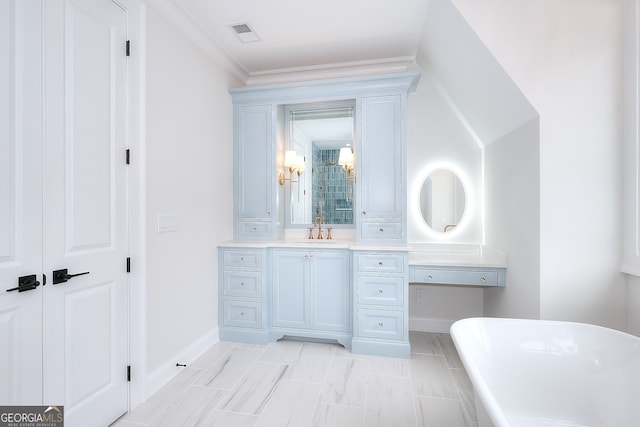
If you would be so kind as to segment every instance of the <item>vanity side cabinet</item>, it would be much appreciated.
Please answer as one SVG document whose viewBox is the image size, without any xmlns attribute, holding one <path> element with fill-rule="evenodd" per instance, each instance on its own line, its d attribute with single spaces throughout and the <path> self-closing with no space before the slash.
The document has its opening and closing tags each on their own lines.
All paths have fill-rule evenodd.
<svg viewBox="0 0 640 427">
<path fill-rule="evenodd" d="M 351 329 L 351 312 L 350 261 L 349 251 L 343 250 L 309 250 L 273 249 L 272 254 L 272 262 L 270 339 L 274 340 L 286 335 L 332 339 L 336 339 L 348 348 L 350 347 Z"/>
<path fill-rule="evenodd" d="M 353 295 L 355 308 L 353 322 L 354 326 L 352 344 L 352 352 L 358 353 L 407 358 L 410 357 L 410 348 L 408 328 L 408 252 L 357 251 L 353 253 L 354 275 Z"/>
<path fill-rule="evenodd" d="M 406 93 L 380 96 L 367 96 L 360 99 L 360 145 L 357 149 L 359 164 L 357 168 L 357 187 L 359 191 L 359 214 L 355 216 L 358 241 L 383 241 L 401 243 L 406 242 L 406 100 Z"/>
<path fill-rule="evenodd" d="M 278 215 L 274 210 L 277 206 L 274 198 L 277 194 L 275 168 L 275 160 L 274 109 L 272 105 L 235 105 L 234 110 L 234 240 L 245 240 L 276 239 L 278 234 Z"/>
<path fill-rule="evenodd" d="M 230 248 L 222 247 L 218 249 L 219 265 L 218 291 L 219 295 L 219 334 L 221 340 L 236 341 L 250 343 L 266 343 L 268 339 L 265 303 L 266 299 L 265 261 L 266 249 L 256 248 Z"/>
</svg>

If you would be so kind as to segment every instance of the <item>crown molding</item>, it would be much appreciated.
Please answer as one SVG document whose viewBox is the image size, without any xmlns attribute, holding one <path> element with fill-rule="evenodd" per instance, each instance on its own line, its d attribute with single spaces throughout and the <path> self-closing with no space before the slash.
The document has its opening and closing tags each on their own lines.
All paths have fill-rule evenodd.
<svg viewBox="0 0 640 427">
<path fill-rule="evenodd" d="M 306 81 L 310 81 L 351 77 L 400 73 L 410 71 L 416 69 L 415 56 L 408 56 L 406 57 L 384 58 L 380 59 L 344 62 L 300 67 L 296 67 L 268 70 L 250 73 L 246 82 L 247 86 L 255 86 Z"/>
</svg>

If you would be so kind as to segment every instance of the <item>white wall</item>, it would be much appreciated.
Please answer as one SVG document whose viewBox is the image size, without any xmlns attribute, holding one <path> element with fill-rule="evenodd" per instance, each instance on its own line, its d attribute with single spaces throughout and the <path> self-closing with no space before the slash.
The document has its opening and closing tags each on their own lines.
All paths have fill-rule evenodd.
<svg viewBox="0 0 640 427">
<path fill-rule="evenodd" d="M 629 276 L 628 279 L 627 310 L 627 332 L 635 335 L 640 336 L 640 277 L 634 276 Z"/>
<path fill-rule="evenodd" d="M 506 251 L 508 255 L 507 284 L 505 288 L 492 289 L 486 288 L 484 295 L 484 315 L 498 317 L 540 318 L 540 204 L 539 121 L 535 119 L 487 146 L 485 153 L 485 198 L 486 242 L 488 246 Z"/>
<path fill-rule="evenodd" d="M 147 18 L 146 128 L 147 260 L 147 372 L 150 373 L 164 365 L 175 365 L 174 356 L 208 334 L 217 337 L 217 243 L 232 238 L 232 107 L 227 88 L 234 85 L 222 68 L 172 26 L 153 8 L 149 6 Z M 179 232 L 157 233 L 157 214 L 178 214 L 180 228 Z"/>
<path fill-rule="evenodd" d="M 624 159 L 625 173 L 624 177 L 625 195 L 624 235 L 625 237 L 623 271 L 638 275 L 640 271 L 640 258 L 637 235 L 640 230 L 638 218 L 638 191 L 640 187 L 637 178 L 638 169 L 640 164 L 639 149 L 639 131 L 638 127 L 640 106 L 639 97 L 638 76 L 640 71 L 638 61 L 640 50 L 640 35 L 637 30 L 640 26 L 640 0 L 625 0 L 625 67 L 624 82 L 625 104 L 624 111 L 625 117 L 624 124 L 625 142 Z M 630 275 L 627 279 L 628 290 L 627 301 L 627 331 L 640 336 L 640 277 Z"/>
<path fill-rule="evenodd" d="M 540 115 L 540 228 L 540 314 L 542 318 L 578 320 L 623 329 L 626 321 L 625 280 L 619 271 L 622 243 L 621 122 L 622 88 L 622 0 L 560 0 L 542 2 L 538 0 L 452 0 L 460 11 Z"/>
<path fill-rule="evenodd" d="M 482 156 L 481 149 L 450 107 L 433 75 L 426 70 L 422 76 L 415 93 L 411 94 L 408 99 L 407 145 L 408 219 L 408 241 L 412 243 L 427 242 L 482 243 Z M 467 205 L 463 223 L 453 231 L 446 234 L 433 232 L 426 224 L 420 212 L 420 192 L 424 181 L 429 172 L 440 167 L 450 168 L 461 177 L 467 193 Z"/>
<path fill-rule="evenodd" d="M 451 107 L 432 73 L 427 70 L 423 74 L 415 93 L 408 97 L 407 152 L 408 198 L 408 242 L 415 243 L 452 242 L 457 243 L 482 243 L 482 213 L 481 198 L 483 181 L 482 176 L 482 156 L 481 149 Z M 466 317 L 483 316 L 483 294 L 481 289 L 420 285 L 411 285 L 409 295 L 410 330 L 447 331 L 453 321 Z M 463 180 L 468 194 L 467 210 L 462 225 L 448 234 L 432 232 L 426 225 L 419 208 L 421 186 L 429 171 L 439 167 L 447 167 L 457 172 Z M 419 301 L 415 293 L 419 290 L 425 294 Z"/>
</svg>

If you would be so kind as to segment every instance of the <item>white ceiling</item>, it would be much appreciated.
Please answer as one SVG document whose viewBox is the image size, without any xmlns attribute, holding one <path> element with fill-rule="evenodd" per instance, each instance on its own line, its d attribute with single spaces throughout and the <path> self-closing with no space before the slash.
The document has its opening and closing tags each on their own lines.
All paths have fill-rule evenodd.
<svg viewBox="0 0 640 427">
<path fill-rule="evenodd" d="M 154 4 L 180 12 L 190 19 L 248 78 L 257 75 L 325 68 L 330 64 L 339 66 L 362 65 L 399 61 L 414 62 L 423 30 L 428 0 L 325 0 L 321 1 L 287 0 L 152 0 Z M 242 43 L 228 25 L 247 22 L 261 40 L 257 42 Z"/>
<path fill-rule="evenodd" d="M 403 71 L 416 64 L 426 70 L 430 79 L 438 81 L 450 107 L 480 144 L 488 144 L 536 117 L 537 113 L 456 8 L 453 0 L 146 0 L 157 8 L 191 39 L 236 76 L 240 85 L 256 85 Z M 261 41 L 246 43 L 241 42 L 229 25 L 248 22 Z"/>
</svg>

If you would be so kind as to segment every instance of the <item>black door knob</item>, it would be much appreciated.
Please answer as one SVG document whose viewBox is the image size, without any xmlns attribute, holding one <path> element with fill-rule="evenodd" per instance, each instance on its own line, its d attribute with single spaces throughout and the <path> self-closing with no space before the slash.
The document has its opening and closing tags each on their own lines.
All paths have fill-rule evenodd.
<svg viewBox="0 0 640 427">
<path fill-rule="evenodd" d="M 67 282 L 71 278 L 83 275 L 89 274 L 91 272 L 85 272 L 73 274 L 68 274 L 68 269 L 59 269 L 61 270 L 57 270 L 53 271 L 53 282 L 52 280 L 53 285 L 54 285 Z"/>
<path fill-rule="evenodd" d="M 10 292 L 15 291 L 22 292 L 32 290 L 37 288 L 41 284 L 36 279 L 36 274 L 19 277 L 18 282 L 18 286 L 10 289 L 7 289 L 6 292 Z"/>
</svg>

